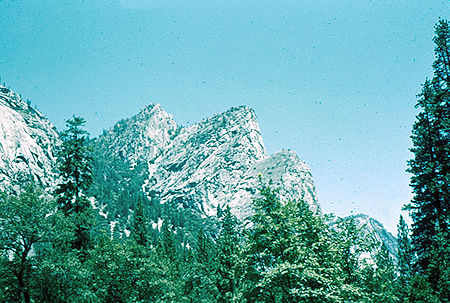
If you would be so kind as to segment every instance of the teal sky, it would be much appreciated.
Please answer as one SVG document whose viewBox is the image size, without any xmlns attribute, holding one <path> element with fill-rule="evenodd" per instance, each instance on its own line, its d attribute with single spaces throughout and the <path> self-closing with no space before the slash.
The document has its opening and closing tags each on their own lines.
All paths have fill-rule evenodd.
<svg viewBox="0 0 450 303">
<path fill-rule="evenodd" d="M 395 232 L 401 207 L 410 199 L 409 176 L 405 171 L 410 154 L 410 134 L 416 111 L 416 97 L 426 77 L 432 76 L 434 26 L 439 17 L 449 19 L 450 1 L 381 1 L 376 0 L 332 1 L 309 0 L 286 1 L 207 1 L 127 0 L 94 1 L 0 0 L 0 80 L 29 100 L 60 129 L 64 129 L 64 120 L 75 114 L 83 116 L 87 121 L 87 129 L 94 137 L 122 118 L 131 117 L 148 103 L 160 103 L 181 125 L 189 125 L 234 106 L 245 104 L 254 108 L 258 116 L 267 151 L 272 153 L 283 148 L 292 149 L 311 167 L 322 209 L 340 215 L 363 212 L 381 221 L 390 231 Z"/>
</svg>

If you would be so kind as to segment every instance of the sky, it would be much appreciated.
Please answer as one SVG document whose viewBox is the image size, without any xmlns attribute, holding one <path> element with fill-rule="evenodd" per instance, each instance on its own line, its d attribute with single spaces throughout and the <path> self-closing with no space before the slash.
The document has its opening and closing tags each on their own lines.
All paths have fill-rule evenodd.
<svg viewBox="0 0 450 303">
<path fill-rule="evenodd" d="M 29 100 L 61 130 L 65 128 L 65 120 L 76 114 L 87 119 L 86 128 L 94 138 L 119 120 L 133 116 L 148 103 L 159 103 L 181 125 L 187 126 L 234 106 L 247 105 L 256 110 L 268 155 L 283 149 L 292 149 L 311 168 L 322 210 L 340 215 L 364 213 L 377 219 L 394 235 L 402 206 L 412 198 L 406 161 L 412 157 L 410 135 L 417 111 L 415 104 L 423 82 L 432 76 L 434 26 L 440 18 L 449 19 L 450 1 L 314 0 L 279 1 L 251 0 L 172 0 L 101 0 L 69 1 L 0 0 L 0 81 Z"/>
</svg>

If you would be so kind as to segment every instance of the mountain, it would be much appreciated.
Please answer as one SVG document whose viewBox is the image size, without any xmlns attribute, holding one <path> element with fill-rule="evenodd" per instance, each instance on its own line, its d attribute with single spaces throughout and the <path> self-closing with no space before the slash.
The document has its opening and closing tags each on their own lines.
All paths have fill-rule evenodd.
<svg viewBox="0 0 450 303">
<path fill-rule="evenodd" d="M 270 156 L 266 153 L 255 112 L 251 108 L 244 106 L 236 107 L 187 127 L 178 126 L 173 118 L 158 104 L 149 104 L 133 117 L 121 120 L 109 130 L 91 141 L 94 155 L 94 183 L 89 193 L 93 198 L 106 222 L 119 222 L 123 232 L 130 229 L 130 218 L 136 199 L 145 195 L 149 197 L 147 205 L 148 216 L 154 224 L 160 224 L 161 217 L 171 217 L 173 226 L 191 225 L 192 231 L 208 224 L 206 219 L 214 217 L 219 210 L 228 205 L 236 216 L 244 221 L 252 212 L 251 204 L 260 183 L 266 184 L 271 182 L 273 187 L 278 188 L 282 200 L 299 198 L 305 200 L 313 212 L 321 214 L 310 168 L 291 150 L 282 150 Z M 18 191 L 21 185 L 31 180 L 48 190 L 57 184 L 56 151 L 60 143 L 57 130 L 48 119 L 17 94 L 0 85 L 0 190 L 13 193 Z M 396 240 L 378 221 L 364 215 L 359 215 L 354 217 L 367 232 L 375 235 L 377 239 L 384 242 L 392 254 L 396 255 Z"/>
<path fill-rule="evenodd" d="M 363 233 L 367 235 L 370 234 L 374 236 L 376 240 L 380 243 L 384 243 L 389 252 L 394 259 L 397 259 L 398 255 L 397 244 L 397 238 L 393 236 L 390 232 L 387 231 L 381 223 L 374 219 L 364 214 L 359 214 L 348 217 L 350 218 L 354 218 L 358 227 L 363 227 Z"/>
<path fill-rule="evenodd" d="M 282 150 L 270 156 L 266 156 L 254 163 L 238 183 L 231 199 L 231 208 L 236 210 L 236 213 L 244 214 L 240 217 L 247 217 L 251 212 L 251 205 L 249 202 L 255 194 L 260 179 L 265 184 L 272 183 L 274 187 L 278 189 L 282 200 L 301 199 L 307 202 L 314 213 L 320 213 L 320 207 L 316 194 L 312 175 L 308 166 L 303 162 L 299 158 L 293 151 L 287 150 Z"/>
<path fill-rule="evenodd" d="M 21 185 L 29 181 L 33 181 L 38 185 L 48 188 L 54 186 L 56 178 L 56 159 L 55 157 L 56 149 L 60 143 L 56 129 L 48 119 L 37 110 L 31 106 L 29 102 L 24 102 L 19 95 L 7 88 L 0 85 L 0 153 L 1 157 L 0 166 L 0 190 L 8 192 L 17 192 Z"/>
<path fill-rule="evenodd" d="M 251 201 L 258 188 L 259 176 L 264 184 L 271 179 L 275 187 L 280 187 L 280 193 L 283 198 L 288 199 L 302 197 L 314 211 L 320 211 L 310 170 L 292 151 L 281 151 L 272 155 L 266 154 L 255 112 L 251 108 L 244 106 L 236 107 L 187 127 L 177 126 L 170 115 L 165 112 L 160 105 L 151 105 L 145 108 L 137 115 L 130 119 L 122 121 L 98 138 L 94 144 L 98 149 L 103 150 L 102 154 L 123 161 L 133 170 L 138 163 L 146 165 L 148 173 L 143 186 L 146 193 L 163 204 L 170 204 L 195 209 L 208 216 L 215 215 L 219 207 L 229 206 L 238 218 L 244 219 L 251 213 Z"/>
<path fill-rule="evenodd" d="M 150 104 L 144 108 L 136 115 L 129 119 L 124 119 L 118 122 L 112 129 L 107 132 L 105 131 L 96 142 L 96 148 L 103 152 L 103 157 L 108 157 L 119 158 L 128 162 L 133 166 L 140 162 L 151 162 L 163 152 L 167 150 L 169 144 L 172 140 L 178 129 L 173 117 L 165 112 L 159 104 Z"/>
<path fill-rule="evenodd" d="M 127 170 L 129 175 L 140 176 L 140 182 L 133 185 L 136 190 L 143 188 L 147 195 L 162 204 L 184 209 L 194 209 L 207 216 L 214 216 L 219 208 L 229 205 L 232 211 L 238 218 L 244 220 L 252 213 L 251 202 L 255 196 L 260 182 L 266 183 L 271 182 L 273 187 L 278 188 L 282 200 L 293 199 L 304 199 L 315 213 L 320 213 L 320 207 L 315 191 L 314 183 L 310 169 L 293 151 L 283 150 L 271 155 L 266 154 L 255 112 L 249 107 L 241 106 L 213 116 L 188 127 L 177 126 L 171 115 L 167 114 L 159 104 L 150 104 L 135 116 L 126 120 L 122 120 L 95 141 L 96 150 L 102 151 L 102 159 L 109 158 L 108 169 L 120 167 L 116 163 L 124 163 L 121 168 L 116 170 L 121 177 L 110 173 L 113 179 L 132 179 L 136 177 L 125 177 Z M 377 220 L 361 214 L 353 217 L 360 228 L 364 226 L 363 230 L 366 235 L 371 234 L 379 241 L 385 243 L 392 256 L 397 257 L 396 240 Z M 123 188 L 134 188 L 130 183 Z M 110 196 L 119 196 L 120 190 Z M 105 181 L 105 174 L 100 178 Z"/>
<path fill-rule="evenodd" d="M 397 238 L 384 228 L 384 226 L 378 221 L 364 214 L 360 214 L 343 217 L 337 217 L 332 214 L 328 214 L 326 222 L 331 229 L 337 231 L 342 231 L 340 225 L 343 222 L 353 223 L 361 238 L 370 243 L 375 244 L 375 246 L 370 253 L 364 253 L 362 258 L 374 265 L 375 261 L 375 256 L 380 250 L 379 244 L 383 243 L 386 247 L 393 261 L 396 262 L 398 257 L 398 251 Z"/>
</svg>

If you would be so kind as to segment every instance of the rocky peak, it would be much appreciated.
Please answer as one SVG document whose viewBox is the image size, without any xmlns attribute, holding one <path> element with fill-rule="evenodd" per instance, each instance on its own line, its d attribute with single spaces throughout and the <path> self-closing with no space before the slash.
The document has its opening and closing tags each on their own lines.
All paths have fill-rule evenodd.
<svg viewBox="0 0 450 303">
<path fill-rule="evenodd" d="M 158 196 L 162 203 L 175 201 L 188 207 L 197 208 L 209 215 L 214 215 L 218 204 L 225 204 L 232 194 L 234 185 L 255 161 L 264 157 L 264 147 L 255 113 L 252 109 L 242 106 L 203 120 L 196 124 L 182 129 L 172 142 L 165 153 L 160 156 L 151 167 L 150 178 L 146 188 L 152 194 Z"/>
<path fill-rule="evenodd" d="M 364 234 L 372 234 L 379 243 L 384 243 L 392 257 L 396 260 L 398 256 L 397 245 L 397 239 L 388 231 L 384 227 L 380 222 L 364 214 L 358 214 L 350 217 L 354 218 L 358 227 L 364 227 L 363 230 Z"/>
<path fill-rule="evenodd" d="M 119 121 L 115 126 L 98 138 L 96 144 L 100 145 L 106 156 L 112 156 L 119 157 L 130 162 L 132 165 L 139 161 L 146 161 L 151 162 L 158 156 L 166 150 L 179 128 L 176 124 L 171 115 L 167 114 L 159 104 L 150 104 L 144 108 L 136 115 L 129 119 Z"/>
<path fill-rule="evenodd" d="M 55 150 L 60 143 L 56 129 L 39 111 L 32 107 L 29 102 L 24 102 L 19 95 L 4 86 L 0 86 L 0 153 L 2 161 L 0 161 L 0 190 L 16 192 L 22 184 L 31 181 L 43 187 L 49 187 L 54 185 L 56 176 L 55 170 L 56 166 Z"/>
<path fill-rule="evenodd" d="M 229 204 L 236 215 L 243 219 L 251 213 L 251 202 L 258 187 L 258 174 L 263 175 L 263 182 L 272 179 L 274 186 L 280 187 L 280 193 L 284 199 L 302 198 L 309 203 L 315 212 L 319 209 L 312 178 L 309 168 L 291 151 L 283 151 L 267 157 L 256 114 L 252 109 L 246 106 L 234 107 L 224 112 L 205 119 L 188 127 L 178 128 L 171 117 L 159 105 L 152 105 L 146 107 L 137 115 L 129 119 L 121 121 L 108 132 L 97 140 L 105 155 L 133 161 L 139 159 L 148 164 L 148 177 L 144 184 L 145 191 L 151 196 L 158 199 L 162 203 L 173 203 L 198 210 L 207 215 L 214 215 L 218 207 Z"/>
<path fill-rule="evenodd" d="M 279 188 L 279 193 L 282 200 L 299 199 L 307 202 L 313 212 L 320 212 L 320 207 L 317 198 L 313 179 L 309 167 L 303 162 L 299 158 L 296 153 L 290 150 L 282 150 L 270 156 L 267 156 L 255 162 L 241 178 L 231 199 L 231 208 L 237 217 L 244 219 L 250 215 L 252 211 L 251 201 L 257 192 L 256 189 L 260 186 L 259 183 L 267 184 L 270 182 L 275 188 Z"/>
</svg>

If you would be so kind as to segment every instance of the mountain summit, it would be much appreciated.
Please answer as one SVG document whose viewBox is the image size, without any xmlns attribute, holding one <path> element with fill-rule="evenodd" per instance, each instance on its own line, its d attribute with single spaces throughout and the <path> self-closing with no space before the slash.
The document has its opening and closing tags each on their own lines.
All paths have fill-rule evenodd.
<svg viewBox="0 0 450 303">
<path fill-rule="evenodd" d="M 130 119 L 121 121 L 102 136 L 97 139 L 96 146 L 99 146 L 105 155 L 122 158 L 132 169 L 138 160 L 148 165 L 148 174 L 143 187 L 146 193 L 163 203 L 174 203 L 181 206 L 197 209 L 207 215 L 214 215 L 219 207 L 229 205 L 238 218 L 245 218 L 250 214 L 251 202 L 258 186 L 259 178 L 264 182 L 272 181 L 275 187 L 279 187 L 283 198 L 302 197 L 315 212 L 320 209 L 315 192 L 314 184 L 309 168 L 291 151 L 282 151 L 270 156 L 266 154 L 256 115 L 252 108 L 245 106 L 235 107 L 223 113 L 215 115 L 188 127 L 177 126 L 170 115 L 163 110 L 160 105 L 150 105 Z"/>
<path fill-rule="evenodd" d="M 103 156 L 123 159 L 129 162 L 133 165 L 140 161 L 151 162 L 164 151 L 166 150 L 178 128 L 172 116 L 166 113 L 159 104 L 150 104 L 141 110 L 138 114 L 131 118 L 121 120 L 111 129 L 103 133 L 97 141 L 99 149 L 103 152 Z"/>
</svg>

